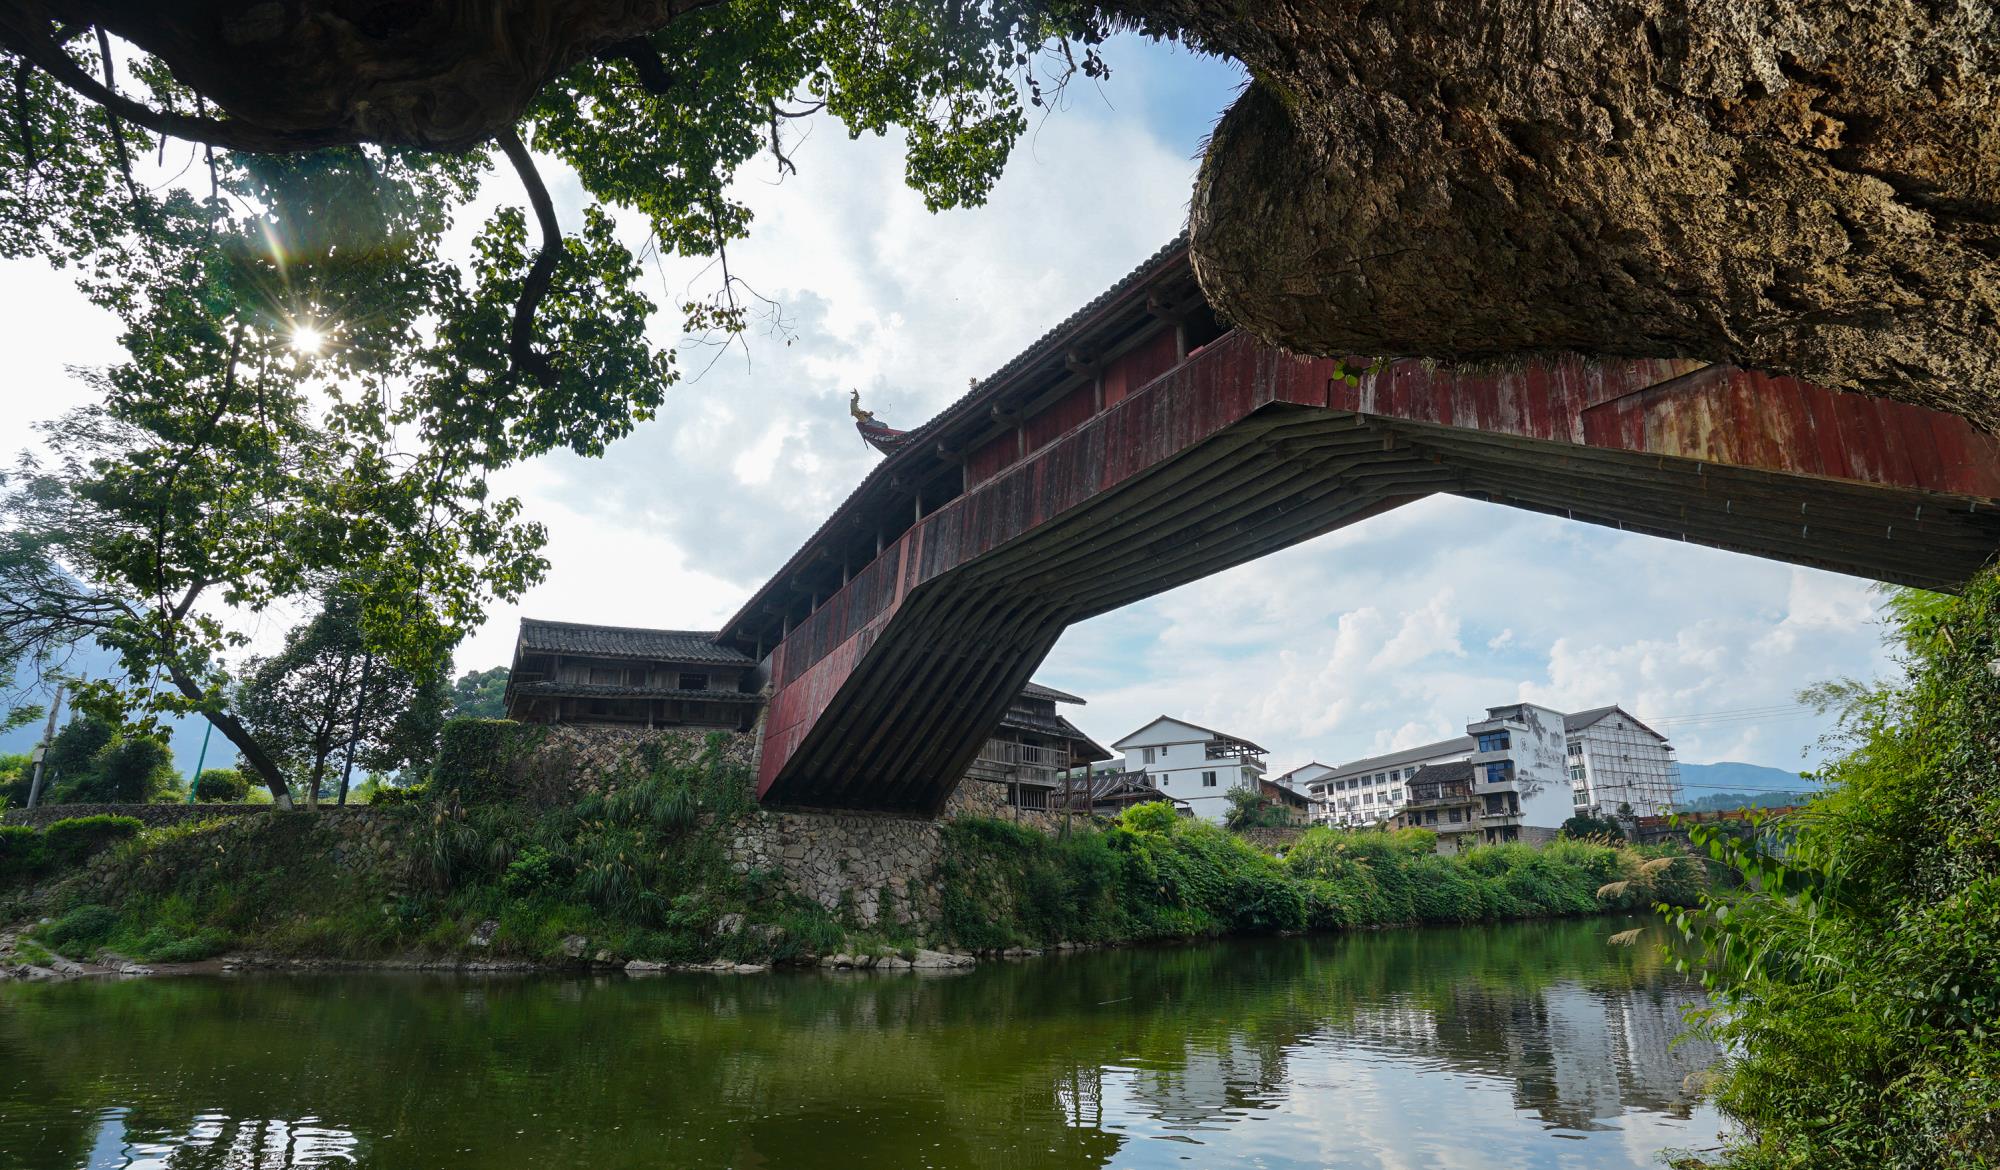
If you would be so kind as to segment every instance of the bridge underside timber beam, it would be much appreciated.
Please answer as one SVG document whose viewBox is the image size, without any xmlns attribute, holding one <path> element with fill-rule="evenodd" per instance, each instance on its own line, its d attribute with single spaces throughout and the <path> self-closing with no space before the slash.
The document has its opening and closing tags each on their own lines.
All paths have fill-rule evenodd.
<svg viewBox="0 0 2000 1170">
<path fill-rule="evenodd" d="M 958 782 L 983 739 L 1068 625 L 1441 491 L 1887 581 L 1947 589 L 1971 576 L 2000 546 L 2000 470 L 1988 459 L 1939 459 L 1966 442 L 1956 431 L 1916 453 L 1861 441 L 1854 429 L 1906 428 L 1920 446 L 1930 419 L 1852 411 L 1851 396 L 1683 361 L 1551 366 L 1504 375 L 1461 376 L 1404 365 L 1350 386 L 1325 363 L 1293 358 L 1233 334 L 923 520 L 787 637 L 772 655 L 773 688 L 757 791 L 765 803 L 934 814 Z"/>
</svg>

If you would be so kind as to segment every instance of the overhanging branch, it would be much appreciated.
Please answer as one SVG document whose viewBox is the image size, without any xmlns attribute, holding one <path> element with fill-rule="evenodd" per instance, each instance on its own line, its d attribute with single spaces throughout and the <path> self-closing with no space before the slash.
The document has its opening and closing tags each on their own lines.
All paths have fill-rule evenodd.
<svg viewBox="0 0 2000 1170">
<path fill-rule="evenodd" d="M 550 360 L 533 347 L 533 324 L 536 310 L 550 289 L 563 244 L 562 236 L 550 196 L 527 148 L 515 130 L 510 127 L 497 136 L 499 144 L 524 184 L 541 232 L 542 245 L 524 283 L 515 307 L 509 338 L 509 357 L 512 374 L 526 373 L 544 387 L 555 382 L 555 370 Z"/>
</svg>

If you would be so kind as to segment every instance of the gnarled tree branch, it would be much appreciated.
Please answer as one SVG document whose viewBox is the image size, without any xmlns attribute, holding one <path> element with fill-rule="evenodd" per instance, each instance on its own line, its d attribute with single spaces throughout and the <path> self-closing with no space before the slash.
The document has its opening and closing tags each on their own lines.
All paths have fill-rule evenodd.
<svg viewBox="0 0 2000 1170">
<path fill-rule="evenodd" d="M 517 300 L 509 336 L 510 372 L 516 375 L 524 373 L 546 387 L 556 379 L 552 362 L 533 347 L 533 322 L 537 308 L 550 289 L 564 241 L 549 193 L 529 152 L 516 131 L 510 127 L 497 136 L 499 144 L 524 184 L 541 232 L 542 244 Z"/>
</svg>

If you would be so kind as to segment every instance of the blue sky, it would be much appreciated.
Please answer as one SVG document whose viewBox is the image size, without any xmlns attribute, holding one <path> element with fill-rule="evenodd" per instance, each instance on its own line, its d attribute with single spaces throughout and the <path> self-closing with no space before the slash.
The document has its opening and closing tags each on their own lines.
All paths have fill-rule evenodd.
<svg viewBox="0 0 2000 1170">
<path fill-rule="evenodd" d="M 754 331 L 742 349 L 683 352 L 683 368 L 707 371 L 676 388 L 664 413 L 595 461 L 559 454 L 501 477 L 551 531 L 552 576 L 517 606 L 501 606 L 459 654 L 466 669 L 507 661 L 519 616 L 707 629 L 731 613 L 878 458 L 853 433 L 845 407 L 850 388 L 890 424 L 913 425 L 949 402 L 1180 231 L 1201 141 L 1241 82 L 1235 66 L 1125 36 L 1105 48 L 1115 73 L 1105 84 L 1077 83 L 1024 140 L 987 206 L 931 215 L 902 183 L 900 147 L 818 120 L 792 146 L 801 173 L 779 181 L 760 160 L 737 183 L 758 219 L 731 268 L 784 310 L 784 332 Z M 1039 676 L 1090 699 L 1077 721 L 1107 743 L 1161 712 L 1183 716 L 1265 744 L 1278 771 L 1316 758 L 1332 762 L 1456 733 L 1485 706 L 1525 699 L 1571 709 L 1614 702 L 1662 723 L 1688 761 L 1735 759 L 1796 770 L 1825 722 L 1793 704 L 1797 688 L 1824 678 L 1886 671 L 1869 582 L 1440 496 L 1071 629 Z M 0 435 L 11 449 L 30 442 L 29 424 L 85 397 L 66 366 L 104 364 L 116 356 L 113 323 L 80 301 L 65 274 L 17 261 L 0 265 L 14 376 L 0 403 Z M 701 265 L 670 261 L 657 267 L 656 303 L 674 305 L 713 278 Z M 551 184 L 572 223 L 581 203 L 574 181 Z M 654 337 L 674 343 L 677 318 L 658 314 Z M 519 193 L 497 180 L 486 199 L 518 202 Z M 259 623 L 266 639 L 283 630 L 284 614 Z"/>
</svg>

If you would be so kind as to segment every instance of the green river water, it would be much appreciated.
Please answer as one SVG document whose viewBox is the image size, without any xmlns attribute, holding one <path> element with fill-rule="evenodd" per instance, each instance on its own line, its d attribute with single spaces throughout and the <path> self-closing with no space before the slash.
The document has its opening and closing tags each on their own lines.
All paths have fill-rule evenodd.
<svg viewBox="0 0 2000 1170">
<path fill-rule="evenodd" d="M 1383 1167 L 1644 1167 L 1665 1147 L 1713 1147 L 1721 1123 L 1682 1086 L 1715 1055 L 1698 1042 L 1674 1046 L 1682 1008 L 1699 994 L 1660 957 L 1660 931 L 1636 948 L 1610 948 L 1604 939 L 1637 920 L 1607 919 L 1265 940 L 1055 956 L 950 974 L 819 974 L 476 978 L 381 974 L 227 977 L 0 985 L 0 1169 L 262 1170 L 267 1167 L 470 1168 L 780 1168 Z"/>
</svg>

